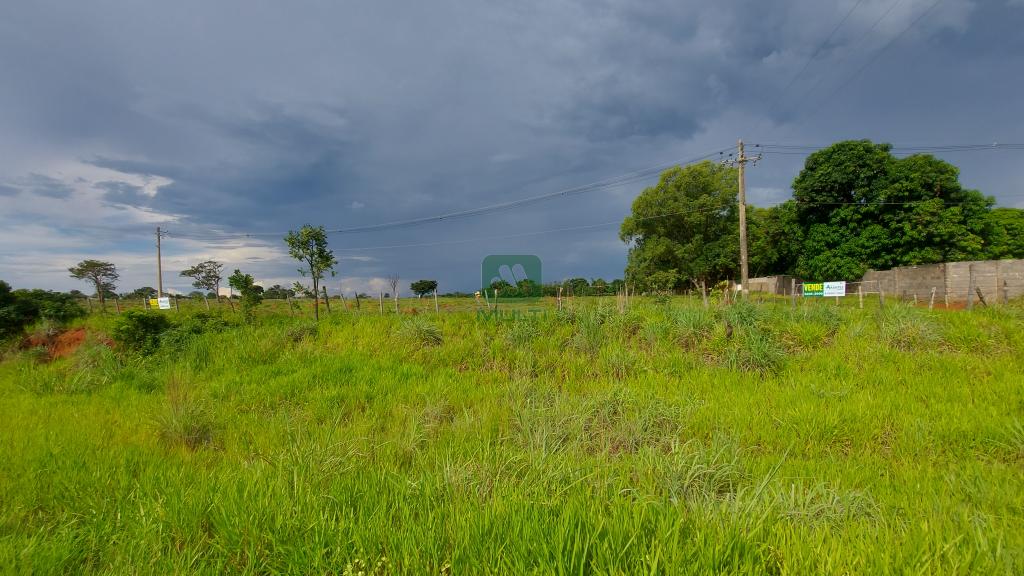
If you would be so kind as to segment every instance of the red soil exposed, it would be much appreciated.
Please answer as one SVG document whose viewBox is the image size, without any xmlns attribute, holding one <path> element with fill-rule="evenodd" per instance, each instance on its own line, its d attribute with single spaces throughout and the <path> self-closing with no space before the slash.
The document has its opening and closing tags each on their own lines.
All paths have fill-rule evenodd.
<svg viewBox="0 0 1024 576">
<path fill-rule="evenodd" d="M 23 344 L 23 348 L 41 347 L 46 349 L 50 360 L 69 357 L 85 342 L 88 335 L 86 328 L 76 328 L 53 335 L 41 334 L 34 334 L 26 338 Z M 100 337 L 98 341 L 112 348 L 113 344 L 107 337 Z"/>
</svg>

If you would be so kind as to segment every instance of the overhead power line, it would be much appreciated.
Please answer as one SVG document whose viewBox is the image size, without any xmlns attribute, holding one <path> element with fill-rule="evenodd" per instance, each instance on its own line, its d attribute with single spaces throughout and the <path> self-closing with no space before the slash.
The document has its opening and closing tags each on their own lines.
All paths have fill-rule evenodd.
<svg viewBox="0 0 1024 576">
<path fill-rule="evenodd" d="M 626 215 L 616 220 L 584 225 L 548 229 L 530 232 L 427 242 L 344 248 L 333 248 L 337 252 L 359 252 L 380 250 L 417 248 L 476 243 L 497 240 L 503 240 L 568 232 L 596 229 L 604 227 L 621 225 Z M 810 202 L 793 200 L 797 204 L 803 206 L 833 206 L 856 205 L 864 207 L 879 206 L 906 206 L 927 203 L 937 198 L 931 198 L 923 200 L 880 202 Z M 634 221 L 645 221 L 687 214 L 713 212 L 730 208 L 732 203 L 700 209 L 673 212 L 643 217 L 634 217 Z M 943 206 L 953 206 L 975 203 L 973 202 L 943 200 Z M 1003 195 L 1009 197 L 1024 197 L 1024 193 Z"/>
<path fill-rule="evenodd" d="M 935 0 L 927 9 L 922 12 L 903 29 L 893 37 L 870 57 L 864 64 L 845 80 L 838 85 L 819 105 L 803 118 L 808 118 L 812 117 L 825 108 L 828 103 L 832 99 L 861 75 L 864 71 L 875 63 L 885 52 L 908 32 L 933 11 L 943 0 Z"/>
<path fill-rule="evenodd" d="M 847 52 L 833 68 L 839 68 L 847 62 L 852 54 L 857 51 L 870 35 L 878 26 L 881 22 L 885 20 L 896 7 L 901 4 L 903 0 L 895 0 L 872 24 L 869 28 L 862 32 L 849 52 Z M 821 75 L 816 82 L 797 99 L 795 100 L 797 108 L 812 94 L 821 86 L 825 79 L 825 75 Z"/>
<path fill-rule="evenodd" d="M 716 157 L 730 148 L 723 148 L 714 150 L 693 158 L 664 163 L 592 183 L 516 200 L 437 215 L 354 227 L 331 229 L 325 231 L 330 234 L 351 234 L 409 227 L 430 223 L 442 222 L 495 213 L 544 202 L 549 200 L 573 196 L 606 189 L 634 182 L 659 173 L 672 166 L 692 164 L 709 158 Z M 206 240 L 223 239 L 235 239 L 284 236 L 287 232 L 232 233 L 215 231 L 200 234 L 180 233 L 170 235 L 180 238 Z"/>
<path fill-rule="evenodd" d="M 852 14 L 862 4 L 864 0 L 858 0 L 835 26 L 829 34 L 814 50 L 799 70 L 789 81 L 779 93 L 769 110 L 769 118 L 774 115 L 788 91 L 807 70 L 821 52 L 831 41 L 836 34 L 843 26 Z"/>
</svg>

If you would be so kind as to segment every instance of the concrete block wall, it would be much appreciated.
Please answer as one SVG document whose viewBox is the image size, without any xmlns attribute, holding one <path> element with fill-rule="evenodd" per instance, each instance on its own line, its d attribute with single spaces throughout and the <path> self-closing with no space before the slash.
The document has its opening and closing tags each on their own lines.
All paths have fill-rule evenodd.
<svg viewBox="0 0 1024 576">
<path fill-rule="evenodd" d="M 876 283 L 885 293 L 900 297 L 912 298 L 916 294 L 921 300 L 930 296 L 933 287 L 936 291 L 936 296 L 944 298 L 948 295 L 950 301 L 960 302 L 968 300 L 971 272 L 973 270 L 975 284 L 989 302 L 994 302 L 1003 297 L 1004 285 L 1009 299 L 1024 296 L 1024 260 L 999 260 L 952 262 L 928 265 L 900 267 L 883 271 L 869 270 L 861 280 L 866 283 Z"/>
<path fill-rule="evenodd" d="M 748 278 L 748 287 L 749 291 L 780 295 L 790 295 L 792 292 L 792 283 L 793 277 L 785 275 L 777 275 L 773 276 L 752 278 Z"/>
</svg>

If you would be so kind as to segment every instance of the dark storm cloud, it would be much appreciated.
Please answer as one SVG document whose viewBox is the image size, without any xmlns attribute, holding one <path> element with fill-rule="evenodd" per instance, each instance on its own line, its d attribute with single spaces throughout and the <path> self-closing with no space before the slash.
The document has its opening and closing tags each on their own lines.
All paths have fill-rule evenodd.
<svg viewBox="0 0 1024 576">
<path fill-rule="evenodd" d="M 73 192 L 73 188 L 61 180 L 56 178 L 40 174 L 32 173 L 24 181 L 25 189 L 31 193 L 40 196 L 59 199 L 64 199 L 69 197 Z"/>
<path fill-rule="evenodd" d="M 20 193 L 20 189 L 15 187 L 6 185 L 0 184 L 0 196 L 12 196 L 16 195 Z"/>
<path fill-rule="evenodd" d="M 96 188 L 104 191 L 104 200 L 112 204 L 119 204 L 131 206 L 143 206 L 147 204 L 150 197 L 144 193 L 142 187 L 122 181 L 103 181 L 95 184 Z"/>
<path fill-rule="evenodd" d="M 469 4 L 442 0 L 429 3 L 336 3 L 292 5 L 187 2 L 155 7 L 113 0 L 99 7 L 64 3 L 24 3 L 9 9 L 0 23 L 0 124 L 0 182 L 0 196 L 19 199 L 18 191 L 68 199 L 74 176 L 90 179 L 104 202 L 175 218 L 166 227 L 184 237 L 229 232 L 271 232 L 268 242 L 281 243 L 275 235 L 308 222 L 336 229 L 438 214 L 555 191 L 731 145 L 742 135 L 750 140 L 821 144 L 847 137 L 930 144 L 1024 140 L 1018 94 L 1024 80 L 1008 71 L 1024 68 L 1023 9 L 1009 3 L 947 0 L 900 38 L 896 38 L 933 0 L 863 0 L 827 45 L 820 43 L 856 2 L 804 0 L 752 3 L 569 1 Z M 488 216 L 363 234 L 332 235 L 332 245 L 343 251 L 342 275 L 368 277 L 398 271 L 404 276 L 437 276 L 451 288 L 468 288 L 482 256 L 490 252 L 540 253 L 549 276 L 621 276 L 625 249 L 612 226 L 532 236 L 522 234 L 615 221 L 648 181 Z M 1000 156 L 949 157 L 961 166 L 965 184 L 1010 200 L 1018 180 Z M 801 158 L 770 156 L 748 176 L 754 203 L 785 199 Z M 294 276 L 293 264 L 267 259 L 259 273 Z M 510 236 L 517 238 L 436 245 L 439 241 Z M 412 245 L 410 248 L 356 252 L 349 248 Z M 814 63 L 783 92 L 820 44 Z M 872 62 L 875 53 L 896 37 L 883 56 Z"/>
</svg>

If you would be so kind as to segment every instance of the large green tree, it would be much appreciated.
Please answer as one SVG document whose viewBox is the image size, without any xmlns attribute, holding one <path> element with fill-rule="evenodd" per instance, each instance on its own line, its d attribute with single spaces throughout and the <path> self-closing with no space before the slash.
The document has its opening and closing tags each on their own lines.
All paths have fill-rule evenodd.
<svg viewBox="0 0 1024 576">
<path fill-rule="evenodd" d="M 323 226 L 314 227 L 308 224 L 296 231 L 290 231 L 285 238 L 291 256 L 304 263 L 304 268 L 298 268 L 299 273 L 304 276 L 308 275 L 312 281 L 312 293 L 314 300 L 314 310 L 315 320 L 319 320 L 318 305 L 320 293 L 319 284 L 326 272 L 335 275 L 333 267 L 338 263 L 332 252 L 328 247 L 328 242 L 326 232 Z"/>
<path fill-rule="evenodd" d="M 797 217 L 797 204 L 790 200 L 781 204 L 768 208 L 748 207 L 748 234 L 750 253 L 749 274 L 754 277 L 779 274 L 792 274 L 796 267 L 800 254 L 803 236 Z"/>
<path fill-rule="evenodd" d="M 1024 209 L 1002 207 L 993 209 L 989 215 L 991 226 L 991 233 L 988 245 L 988 257 L 996 259 L 1011 258 L 1024 259 Z"/>
<path fill-rule="evenodd" d="M 988 213 L 995 200 L 960 185 L 957 167 L 929 155 L 915 155 L 904 158 L 893 157 L 890 145 L 861 140 L 840 142 L 810 155 L 793 184 L 797 220 L 803 240 L 795 271 L 805 278 L 821 280 L 856 280 L 870 268 L 888 269 L 895 266 L 923 264 L 986 257 L 985 239 L 991 234 L 991 222 Z"/>
<path fill-rule="evenodd" d="M 645 189 L 633 202 L 631 215 L 624 220 L 620 230 L 620 239 L 631 244 L 626 271 L 626 281 L 642 290 L 673 290 L 695 283 L 705 282 L 709 285 L 733 276 L 738 267 L 738 217 L 736 172 L 734 168 L 706 161 L 685 167 L 674 167 L 663 172 L 657 185 Z"/>
</svg>

